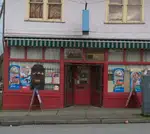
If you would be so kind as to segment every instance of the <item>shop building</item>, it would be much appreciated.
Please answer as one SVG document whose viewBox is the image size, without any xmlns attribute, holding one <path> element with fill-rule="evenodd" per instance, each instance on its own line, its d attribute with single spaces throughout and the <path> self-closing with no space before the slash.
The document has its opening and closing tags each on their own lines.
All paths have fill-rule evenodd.
<svg viewBox="0 0 150 134">
<path fill-rule="evenodd" d="M 86 35 L 81 27 L 82 23 L 82 14 L 83 4 L 65 0 L 63 3 L 59 3 L 63 12 L 59 17 L 58 12 L 55 19 L 51 19 L 51 14 L 47 20 L 45 14 L 33 14 L 24 15 L 31 7 L 34 2 L 27 3 L 23 0 L 20 0 L 20 4 L 15 4 L 10 0 L 6 0 L 5 10 L 7 11 L 5 15 L 5 38 L 4 61 L 4 73 L 3 109 L 28 109 L 32 93 L 30 86 L 31 78 L 30 79 L 32 65 L 39 63 L 45 68 L 45 85 L 43 90 L 40 90 L 40 94 L 42 98 L 44 109 L 61 108 L 74 105 L 90 105 L 108 108 L 120 108 L 124 107 L 133 84 L 136 85 L 136 90 L 141 101 L 141 91 L 140 87 L 141 75 L 145 69 L 150 67 L 150 39 L 150 30 L 147 26 L 150 22 L 148 15 L 143 13 L 149 10 L 144 4 L 143 0 L 134 0 L 136 3 L 130 3 L 130 0 L 122 0 L 124 11 L 125 12 L 127 8 L 127 4 L 131 4 L 136 9 L 131 12 L 139 12 L 137 16 L 127 16 L 128 20 L 124 15 L 123 20 L 121 20 L 115 17 L 116 13 L 109 10 L 114 3 L 100 2 L 96 4 L 88 3 L 88 9 L 90 13 L 89 25 L 86 25 L 86 28 L 90 27 L 90 31 L 86 31 Z M 12 17 L 11 15 L 20 9 L 20 11 L 17 16 Z M 95 16 L 98 9 L 101 12 L 100 17 Z M 112 14 L 110 18 L 106 15 L 106 22 L 102 22 L 105 18 L 105 14 Z M 78 6 L 79 10 L 75 12 L 73 9 L 77 7 Z M 44 2 L 43 9 L 43 13 L 46 11 Z M 137 6 L 141 8 L 141 10 L 137 11 Z M 148 0 L 145 0 L 145 3 L 149 3 Z M 146 16 L 144 20 L 143 14 Z M 121 11 L 118 9 L 117 13 Z M 39 5 L 42 0 L 38 3 Z"/>
</svg>

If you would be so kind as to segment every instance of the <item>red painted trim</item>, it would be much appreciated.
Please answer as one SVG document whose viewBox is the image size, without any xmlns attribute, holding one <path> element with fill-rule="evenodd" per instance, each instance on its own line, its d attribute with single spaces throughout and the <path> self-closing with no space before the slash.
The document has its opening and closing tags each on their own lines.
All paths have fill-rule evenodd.
<svg viewBox="0 0 150 134">
<path fill-rule="evenodd" d="M 140 51 L 140 57 L 141 55 L 140 59 L 141 57 L 141 62 L 145 61 L 144 60 L 144 50 L 142 48 Z"/>
<path fill-rule="evenodd" d="M 126 62 L 126 49 L 123 49 L 123 62 Z"/>
<path fill-rule="evenodd" d="M 103 91 L 104 89 L 103 94 L 103 98 L 104 98 L 108 91 L 108 64 L 109 63 L 105 62 L 104 67 L 104 73 L 103 78 L 104 88 Z"/>
<path fill-rule="evenodd" d="M 149 65 L 150 63 L 150 62 L 108 62 L 108 64 L 117 65 L 144 65 L 142 64 L 146 65 Z"/>
<path fill-rule="evenodd" d="M 108 61 L 108 59 L 109 53 L 107 48 L 104 53 L 104 61 Z"/>
<path fill-rule="evenodd" d="M 10 51 L 11 47 L 8 47 L 8 58 L 10 58 L 11 53 L 11 49 Z"/>
<path fill-rule="evenodd" d="M 64 79 L 64 75 L 65 77 L 64 72 L 64 50 L 62 47 L 60 50 L 60 86 L 61 100 L 62 106 L 63 108 L 65 103 L 64 102 L 64 82 L 65 84 Z"/>
<path fill-rule="evenodd" d="M 45 60 L 41 59 L 43 60 L 31 59 L 18 59 L 12 58 L 8 60 L 10 61 L 14 61 L 18 62 L 16 61 L 21 62 L 46 62 L 55 63 L 56 62 L 57 63 L 61 61 L 59 60 Z"/>
<path fill-rule="evenodd" d="M 104 61 L 83 61 L 79 60 L 81 61 L 77 60 L 64 60 L 65 63 L 72 63 L 85 64 L 104 64 Z"/>
<path fill-rule="evenodd" d="M 7 42 L 5 42 L 4 53 L 4 77 L 3 75 L 4 79 L 4 91 L 5 93 L 8 89 L 8 82 L 9 76 L 8 78 L 9 72 L 8 73 L 9 64 L 9 59 L 8 61 L 9 57 L 9 50 L 7 44 Z"/>
</svg>

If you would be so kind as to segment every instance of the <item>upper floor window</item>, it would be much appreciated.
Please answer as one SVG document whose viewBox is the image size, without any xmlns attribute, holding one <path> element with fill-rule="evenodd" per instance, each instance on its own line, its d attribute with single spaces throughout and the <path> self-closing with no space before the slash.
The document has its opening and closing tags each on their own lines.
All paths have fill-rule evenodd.
<svg viewBox="0 0 150 134">
<path fill-rule="evenodd" d="M 114 23 L 136 23 L 143 22 L 144 20 L 144 6 L 143 8 L 144 4 L 144 0 L 108 0 L 107 7 L 107 22 Z"/>
<path fill-rule="evenodd" d="M 29 1 L 28 8 L 29 12 L 28 13 L 28 19 L 35 20 L 41 20 L 45 21 L 49 20 L 56 21 L 62 21 L 62 0 L 27 0 Z"/>
<path fill-rule="evenodd" d="M 62 5 L 61 0 L 48 0 L 48 19 L 61 19 L 61 13 Z"/>
<path fill-rule="evenodd" d="M 32 18 L 43 18 L 43 0 L 30 0 L 30 6 L 29 17 Z"/>
</svg>

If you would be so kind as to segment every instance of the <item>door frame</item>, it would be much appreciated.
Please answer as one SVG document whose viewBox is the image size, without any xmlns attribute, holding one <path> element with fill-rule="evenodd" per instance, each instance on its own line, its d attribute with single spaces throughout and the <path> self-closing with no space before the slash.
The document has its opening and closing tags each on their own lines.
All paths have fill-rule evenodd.
<svg viewBox="0 0 150 134">
<path fill-rule="evenodd" d="M 75 82 L 72 82 L 72 104 L 67 104 L 67 90 L 66 85 L 67 87 L 66 82 L 68 74 L 66 75 L 66 71 L 68 73 L 68 70 L 65 70 L 68 66 L 74 66 L 71 64 L 64 64 L 64 102 L 64 106 L 67 107 L 74 105 L 74 91 L 73 87 L 74 89 L 73 84 Z M 73 74 L 72 76 L 72 81 L 73 79 Z M 73 72 L 72 71 L 72 73 L 73 73 Z"/>
<path fill-rule="evenodd" d="M 98 107 L 102 107 L 103 105 L 104 91 L 104 74 L 105 76 L 104 67 L 104 63 L 100 63 L 102 64 L 97 64 L 93 65 L 95 64 L 90 64 L 91 68 L 93 66 L 98 66 L 99 67 L 101 71 L 100 70 L 99 75 L 101 75 L 100 78 L 102 78 L 102 85 L 100 85 L 100 89 L 102 86 L 102 90 L 99 91 L 102 92 L 98 94 L 100 95 L 99 98 Z M 94 104 L 92 104 L 92 96 L 93 92 L 92 91 L 92 86 L 91 88 L 91 105 L 94 106 Z M 92 85 L 92 81 L 91 84 Z M 97 90 L 96 92 L 98 92 Z M 92 72 L 91 71 L 91 73 L 92 73 Z M 102 72 L 103 73 L 101 73 L 101 72 Z"/>
</svg>

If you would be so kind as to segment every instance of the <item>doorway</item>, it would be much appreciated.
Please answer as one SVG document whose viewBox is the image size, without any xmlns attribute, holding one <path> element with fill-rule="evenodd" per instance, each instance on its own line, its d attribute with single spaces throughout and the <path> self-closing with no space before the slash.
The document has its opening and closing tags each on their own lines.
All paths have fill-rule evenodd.
<svg viewBox="0 0 150 134">
<path fill-rule="evenodd" d="M 80 105 L 91 105 L 100 107 L 102 105 L 103 83 L 103 65 L 99 65 L 81 64 L 71 64 L 67 65 L 66 63 L 65 68 L 65 106 Z"/>
</svg>

